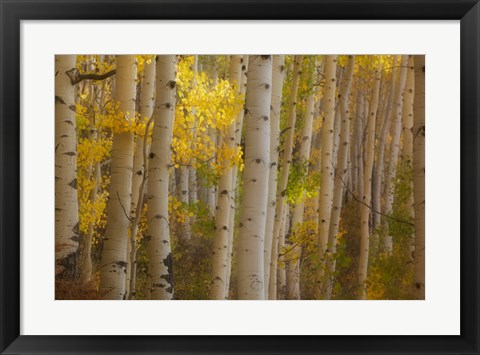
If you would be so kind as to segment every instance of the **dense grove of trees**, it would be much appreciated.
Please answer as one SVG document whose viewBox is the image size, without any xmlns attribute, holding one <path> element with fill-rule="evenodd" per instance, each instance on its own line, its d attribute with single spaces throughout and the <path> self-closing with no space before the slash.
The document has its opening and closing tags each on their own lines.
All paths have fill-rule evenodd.
<svg viewBox="0 0 480 355">
<path fill-rule="evenodd" d="M 56 299 L 158 300 L 183 299 L 297 300 L 302 299 L 425 299 L 424 163 L 425 141 L 424 93 L 425 65 L 424 56 L 398 55 L 226 55 L 58 55 L 55 60 L 55 221 Z"/>
</svg>

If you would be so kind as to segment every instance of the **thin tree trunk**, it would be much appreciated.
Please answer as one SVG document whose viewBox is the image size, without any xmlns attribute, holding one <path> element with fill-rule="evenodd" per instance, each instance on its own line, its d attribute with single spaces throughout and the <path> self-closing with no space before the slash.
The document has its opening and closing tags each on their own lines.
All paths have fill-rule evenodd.
<svg viewBox="0 0 480 355">
<path fill-rule="evenodd" d="M 366 157 L 364 175 L 364 183 L 362 201 L 360 208 L 360 247 L 359 262 L 357 278 L 359 289 L 358 299 L 366 300 L 367 292 L 366 285 L 368 265 L 370 232 L 369 224 L 372 183 L 372 175 L 374 158 L 375 138 L 375 131 L 381 80 L 381 64 L 375 79 L 375 83 L 370 112 L 368 116 L 366 146 L 365 153 Z"/>
<path fill-rule="evenodd" d="M 386 195 L 385 212 L 386 216 L 392 213 L 394 197 L 394 185 L 393 180 L 396 175 L 400 144 L 400 138 L 402 122 L 402 111 L 403 101 L 402 96 L 406 81 L 408 56 L 404 55 L 401 59 L 401 64 L 396 103 L 394 125 L 392 128 L 393 133 L 390 153 L 389 169 L 388 169 L 385 182 L 385 191 Z M 392 235 L 388 234 L 383 241 L 383 250 L 389 253 L 392 251 L 393 245 Z"/>
<path fill-rule="evenodd" d="M 131 200 L 131 194 L 133 151 L 133 133 L 129 132 L 113 133 L 113 140 L 111 157 L 111 176 L 107 209 L 107 223 L 102 255 L 102 264 L 100 270 L 100 289 L 104 299 L 120 300 L 125 298 L 125 277 L 127 266 L 127 255 L 128 233 L 130 225 L 130 217 L 128 213 Z M 131 120 L 135 118 L 136 78 L 136 60 L 134 55 L 118 55 L 117 60 L 117 66 L 115 98 L 120 104 L 119 109 L 124 115 L 125 119 Z"/>
<path fill-rule="evenodd" d="M 232 186 L 232 174 L 233 168 L 229 162 L 225 160 L 223 168 L 223 173 L 220 179 L 218 187 L 219 194 L 215 219 L 215 236 L 213 250 L 213 255 L 212 280 L 210 288 L 210 299 L 222 300 L 227 298 L 228 294 L 227 283 L 228 249 L 230 230 L 230 215 L 235 213 L 235 209 L 234 190 Z M 230 69 L 229 80 L 234 89 L 238 92 L 240 91 L 242 58 L 241 56 L 231 56 L 230 61 Z M 235 122 L 231 122 L 223 138 L 223 146 L 229 149 L 235 148 Z"/>
<path fill-rule="evenodd" d="M 286 135 L 284 143 L 284 149 L 280 166 L 280 177 L 277 189 L 277 198 L 275 206 L 275 217 L 273 231 L 272 242 L 273 244 L 278 243 L 279 233 L 281 223 L 281 219 L 284 213 L 286 197 L 286 191 L 292 154 L 294 133 L 296 118 L 296 104 L 299 82 L 302 66 L 303 56 L 297 55 L 294 60 L 293 75 L 293 80 L 290 94 L 288 120 L 286 128 Z M 271 258 L 271 264 L 270 277 L 276 277 L 275 269 L 277 264 L 277 255 L 272 253 Z M 271 290 L 269 294 L 275 294 L 277 290 Z"/>
<path fill-rule="evenodd" d="M 331 299 L 333 278 L 333 274 L 335 270 L 336 265 L 335 261 L 337 238 L 340 216 L 342 208 L 344 185 L 347 178 L 347 169 L 348 155 L 350 140 L 350 118 L 349 99 L 350 91 L 354 70 L 355 60 L 355 56 L 349 56 L 345 74 L 341 85 L 338 105 L 341 117 L 339 147 L 338 156 L 336 162 L 336 175 L 334 181 L 333 203 L 330 218 L 328 241 L 327 250 L 326 269 L 327 275 L 323 298 L 326 299 Z"/>
<path fill-rule="evenodd" d="M 413 128 L 413 114 L 414 92 L 414 56 L 410 54 L 408 61 L 408 66 L 406 83 L 403 96 L 404 98 L 404 102 L 402 116 L 403 127 L 402 130 L 403 139 L 402 154 L 402 164 L 407 171 L 411 171 L 413 167 L 413 136 L 412 132 Z M 413 194 L 410 194 L 407 204 L 407 210 L 410 217 L 414 217 L 414 199 Z M 413 181 L 410 184 L 413 192 Z"/>
<path fill-rule="evenodd" d="M 243 197 L 241 205 L 240 214 L 238 250 L 238 291 L 239 299 L 265 299 L 264 289 L 263 253 L 267 206 L 268 183 L 270 159 L 269 155 L 270 129 L 269 117 L 270 113 L 272 77 L 272 57 L 268 55 L 249 56 L 248 80 L 247 85 L 245 116 L 245 168 L 243 172 Z"/>
<path fill-rule="evenodd" d="M 233 244 L 235 232 L 235 222 L 236 206 L 239 195 L 238 188 L 238 166 L 234 164 L 232 171 L 232 187 L 234 190 L 234 210 L 230 212 L 229 221 L 229 236 L 228 247 L 227 270 L 227 274 L 226 295 L 228 298 L 230 287 L 230 282 L 233 254 Z M 243 123 L 244 110 L 241 110 L 235 120 L 235 143 L 236 147 L 240 147 Z M 243 97 L 246 93 L 246 89 L 247 75 L 246 77 L 248 62 L 248 56 L 242 56 L 241 61 L 242 65 L 241 70 L 241 81 L 240 92 Z"/>
<path fill-rule="evenodd" d="M 130 262 L 129 267 L 130 271 L 130 275 L 129 279 L 127 274 L 128 285 L 127 283 L 128 299 L 131 300 L 135 298 L 136 290 L 136 273 L 137 267 L 136 256 L 137 248 L 136 237 L 138 230 L 143 204 L 144 206 L 144 192 L 147 180 L 148 170 L 148 134 L 150 126 L 153 121 L 153 117 L 148 120 L 146 125 L 144 137 L 140 137 L 145 141 L 142 146 L 143 150 L 142 176 L 142 180 L 136 194 L 137 200 L 136 206 L 136 211 L 133 217 L 131 228 L 131 247 L 129 253 Z"/>
<path fill-rule="evenodd" d="M 325 260 L 325 254 L 327 247 L 331 210 L 333 201 L 333 183 L 334 171 L 332 159 L 334 118 L 335 114 L 336 80 L 336 72 L 337 60 L 336 56 L 328 55 L 325 61 L 325 76 L 324 109 L 325 117 L 322 129 L 322 146 L 321 169 L 321 186 L 319 202 L 318 229 L 318 261 L 320 264 L 317 270 L 315 290 L 315 298 L 319 299 L 323 296 L 324 276 L 324 271 L 323 264 Z"/>
<path fill-rule="evenodd" d="M 148 183 L 148 196 L 147 200 L 148 212 L 148 228 L 146 237 L 148 244 L 150 291 L 151 299 L 160 300 L 172 299 L 174 294 L 173 283 L 173 269 L 171 251 L 168 204 L 169 169 L 172 164 L 171 157 L 171 141 L 172 141 L 176 99 L 176 75 L 175 68 L 176 60 L 174 55 L 156 55 L 156 97 L 153 115 L 154 119 L 154 127 L 149 158 Z"/>
<path fill-rule="evenodd" d="M 280 118 L 282 99 L 282 92 L 285 68 L 284 66 L 285 56 L 276 54 L 273 58 L 272 87 L 272 99 L 270 113 L 270 157 L 268 195 L 268 204 L 266 225 L 265 232 L 264 265 L 264 279 L 267 286 L 268 286 L 270 278 L 270 272 L 272 260 L 272 256 L 273 242 L 278 243 L 278 240 L 273 241 L 273 234 L 275 211 L 277 186 L 278 168 L 279 142 L 279 132 Z M 265 298 L 270 300 L 269 288 L 265 287 Z"/>
<path fill-rule="evenodd" d="M 357 196 L 361 197 L 363 194 L 363 154 L 362 150 L 363 144 L 363 124 L 365 112 L 365 104 L 364 106 L 365 96 L 360 87 L 357 96 L 357 100 L 355 112 L 355 131 L 354 148 L 355 154 L 354 158 L 356 177 L 356 182 L 354 185 L 354 191 Z"/>
<path fill-rule="evenodd" d="M 144 145 L 145 138 L 138 135 L 136 138 L 133 162 L 132 193 L 131 209 L 130 212 L 132 222 L 128 252 L 129 267 L 127 268 L 126 281 L 127 298 L 133 300 L 136 281 L 136 250 L 137 246 L 136 239 L 136 232 L 138 229 L 138 223 L 143 205 L 138 205 L 139 198 L 139 194 L 144 192 L 140 188 L 145 179 L 145 148 L 148 150 Z M 153 113 L 154 99 L 155 67 L 155 63 L 145 63 L 140 93 L 140 107 L 139 112 L 141 121 L 145 120 L 149 121 Z M 146 130 L 144 135 L 148 136 L 148 130 Z"/>
<path fill-rule="evenodd" d="M 414 121 L 413 134 L 413 171 L 414 193 L 414 203 L 415 217 L 414 221 L 415 237 L 414 268 L 414 293 L 416 299 L 425 299 L 425 85 L 425 56 L 416 55 L 414 59 L 415 71 Z"/>
<path fill-rule="evenodd" d="M 276 296 L 271 299 L 285 300 L 286 298 L 287 283 L 286 282 L 286 270 L 285 259 L 283 255 L 285 248 L 285 244 L 286 236 L 289 232 L 290 228 L 290 215 L 289 206 L 290 205 L 286 204 L 283 217 L 281 223 L 279 239 L 277 252 L 279 256 L 278 257 L 278 264 L 277 272 L 275 284 Z"/>
<path fill-rule="evenodd" d="M 91 256 L 92 244 L 94 229 L 94 221 L 90 220 L 87 233 L 86 234 L 82 233 L 79 243 L 78 254 L 78 259 L 76 265 L 76 275 L 81 283 L 85 283 L 90 281 L 92 276 L 93 268 Z M 95 109 L 100 109 L 101 106 L 97 104 L 96 99 L 98 88 L 95 83 L 91 82 L 89 79 L 84 82 L 88 83 L 89 91 L 90 109 L 94 112 L 90 116 L 88 138 L 92 145 L 96 143 L 99 135 L 95 123 Z M 99 161 L 94 164 L 94 159 L 92 159 L 87 169 L 87 173 L 88 179 L 92 179 L 93 186 L 92 187 L 89 196 L 89 200 L 93 205 L 97 199 L 99 185 L 101 178 L 100 165 Z M 89 71 L 94 69 L 93 58 L 90 58 L 90 64 L 88 68 Z M 101 97 L 105 96 L 102 92 Z"/>
<path fill-rule="evenodd" d="M 314 92 L 312 92 L 307 99 L 305 107 L 305 115 L 304 124 L 301 137 L 301 141 L 299 157 L 299 162 L 305 166 L 306 166 L 305 175 L 308 174 L 308 168 L 310 156 L 312 137 L 312 128 L 314 112 L 315 99 Z M 300 244 L 296 244 L 289 253 L 289 267 L 291 271 L 290 281 L 287 285 L 287 299 L 300 299 L 300 260 L 302 248 Z M 301 199 L 295 206 L 293 210 L 291 230 L 293 234 L 298 232 L 298 228 L 302 225 L 304 212 L 306 194 L 304 191 Z"/>
<path fill-rule="evenodd" d="M 195 159 L 193 159 L 189 168 L 189 203 L 194 205 L 197 201 L 197 176 L 195 164 Z M 192 68 L 194 75 L 194 81 L 192 87 L 192 91 L 197 84 L 196 79 L 197 74 L 198 76 L 198 55 L 194 55 L 194 62 Z M 193 138 L 195 141 L 197 129 L 194 126 L 194 133 Z M 192 113 L 196 116 L 196 110 L 197 109 L 193 108 Z M 193 226 L 194 219 L 193 217 L 190 221 L 191 226 Z"/>
<path fill-rule="evenodd" d="M 381 189 L 383 184 L 383 180 L 385 160 L 385 150 L 387 143 L 387 137 L 390 129 L 393 103 L 395 96 L 396 80 L 398 68 L 397 68 L 398 56 L 394 56 L 392 64 L 393 68 L 391 78 L 390 89 L 383 121 L 378 143 L 378 148 L 376 161 L 376 165 L 374 173 L 374 183 L 373 200 L 372 202 L 374 211 L 382 211 L 381 204 Z M 373 225 L 375 229 L 380 226 L 381 218 L 380 214 L 376 213 L 373 217 Z"/>
</svg>

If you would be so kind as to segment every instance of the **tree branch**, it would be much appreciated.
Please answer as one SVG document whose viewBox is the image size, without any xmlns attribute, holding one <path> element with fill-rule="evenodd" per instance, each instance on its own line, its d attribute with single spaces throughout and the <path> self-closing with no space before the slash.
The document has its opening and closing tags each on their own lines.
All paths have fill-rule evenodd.
<svg viewBox="0 0 480 355">
<path fill-rule="evenodd" d="M 65 73 L 69 76 L 72 85 L 78 84 L 80 82 L 84 80 L 103 80 L 108 78 L 116 74 L 116 69 L 114 69 L 108 72 L 101 74 L 85 73 L 81 73 L 78 69 L 74 68 L 70 70 Z"/>
<path fill-rule="evenodd" d="M 362 204 L 371 210 L 372 212 L 388 218 L 397 222 L 406 224 L 412 226 L 414 226 L 414 224 L 408 221 L 396 218 L 378 211 L 374 210 L 373 207 L 360 200 L 348 187 L 344 180 L 341 178 L 339 174 L 336 174 L 337 176 L 343 184 L 347 192 L 349 192 L 352 196 L 357 202 Z"/>
</svg>

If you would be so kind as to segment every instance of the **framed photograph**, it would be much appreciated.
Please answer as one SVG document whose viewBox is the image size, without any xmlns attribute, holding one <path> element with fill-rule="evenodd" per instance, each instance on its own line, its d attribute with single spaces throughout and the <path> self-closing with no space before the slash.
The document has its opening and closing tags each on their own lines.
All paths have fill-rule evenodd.
<svg viewBox="0 0 480 355">
<path fill-rule="evenodd" d="M 1 1 L 1 201 L 0 350 L 2 354 L 63 353 L 67 354 L 302 353 L 328 354 L 405 353 L 479 354 L 478 156 L 480 9 L 477 0 L 391 1 L 190 1 Z"/>
</svg>

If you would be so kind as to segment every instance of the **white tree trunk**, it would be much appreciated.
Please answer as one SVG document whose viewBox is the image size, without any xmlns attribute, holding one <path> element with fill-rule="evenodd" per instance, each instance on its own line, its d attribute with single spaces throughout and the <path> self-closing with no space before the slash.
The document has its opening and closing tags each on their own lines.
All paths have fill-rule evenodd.
<svg viewBox="0 0 480 355">
<path fill-rule="evenodd" d="M 354 185 L 354 191 L 357 196 L 361 198 L 363 194 L 363 143 L 363 124 L 365 113 L 365 103 L 364 105 L 365 98 L 363 93 L 359 90 L 357 95 L 357 99 L 355 111 L 355 130 L 354 147 L 355 157 L 354 155 L 355 173 L 356 179 Z"/>
<path fill-rule="evenodd" d="M 374 89 L 370 111 L 368 117 L 365 156 L 364 183 L 362 201 L 360 208 L 360 245 L 359 262 L 357 278 L 359 289 L 358 299 L 366 299 L 367 294 L 366 286 L 367 272 L 368 268 L 370 231 L 369 224 L 372 183 L 372 176 L 374 157 L 376 119 L 377 115 L 381 80 L 381 66 L 376 74 Z"/>
<path fill-rule="evenodd" d="M 268 55 L 253 55 L 249 57 L 248 79 L 246 96 L 245 121 L 245 168 L 243 172 L 243 197 L 240 210 L 238 250 L 238 293 L 239 299 L 264 299 L 264 281 L 263 258 L 264 237 L 266 220 L 269 169 L 270 159 L 269 155 L 270 129 L 269 118 L 270 114 L 272 75 L 272 57 Z"/>
<path fill-rule="evenodd" d="M 334 181 L 333 203 L 330 218 L 329 233 L 328 237 L 327 252 L 326 269 L 327 275 L 323 298 L 326 299 L 331 299 L 332 289 L 333 275 L 336 266 L 335 259 L 338 229 L 339 225 L 340 215 L 342 207 L 344 187 L 347 179 L 347 169 L 348 155 L 350 140 L 350 119 L 349 98 L 351 85 L 354 71 L 355 57 L 349 56 L 345 74 L 343 75 L 343 79 L 341 85 L 338 105 L 341 117 L 339 145 L 338 156 L 336 162 L 336 175 Z"/>
<path fill-rule="evenodd" d="M 92 243 L 95 226 L 94 221 L 89 220 L 88 230 L 86 234 L 82 234 L 79 242 L 78 255 L 76 262 L 76 276 L 82 284 L 91 280 L 93 269 L 92 261 L 91 257 Z M 89 196 L 90 203 L 94 204 L 97 198 L 101 176 L 100 167 L 100 163 L 96 162 L 94 166 L 92 159 L 87 168 L 87 175 L 93 184 Z M 100 111 L 103 105 L 98 103 L 97 99 L 99 92 L 100 94 L 99 101 L 104 95 L 104 90 L 99 91 L 99 87 L 90 80 L 85 80 L 88 84 L 89 98 L 90 102 L 89 103 L 91 109 L 96 109 Z M 88 139 L 93 144 L 97 143 L 98 133 L 95 123 L 95 115 L 91 115 L 89 119 L 89 126 Z M 87 68 L 89 71 L 94 69 L 94 65 L 92 56 L 87 60 L 90 64 Z"/>
<path fill-rule="evenodd" d="M 403 141 L 402 150 L 402 164 L 407 170 L 411 171 L 413 162 L 413 136 L 412 132 L 413 128 L 413 114 L 414 92 L 414 75 L 415 77 L 414 68 L 414 56 L 410 54 L 408 61 L 407 78 L 403 96 L 404 102 L 402 116 L 403 127 L 402 130 Z M 407 204 L 408 213 L 410 217 L 414 217 L 414 198 L 412 193 L 409 197 Z M 413 181 L 410 184 L 413 192 Z"/>
<path fill-rule="evenodd" d="M 197 176 L 196 169 L 194 165 L 195 163 L 195 159 L 192 159 L 192 164 L 189 168 L 189 203 L 194 204 L 197 202 Z M 194 55 L 194 62 L 192 66 L 192 70 L 194 74 L 194 81 L 192 85 L 193 90 L 197 84 L 196 77 L 198 70 L 198 55 Z M 196 128 L 195 126 L 194 131 L 193 139 L 196 139 Z M 193 108 L 192 113 L 196 116 L 196 110 L 197 109 Z M 193 226 L 194 219 L 193 217 L 190 221 L 191 226 Z"/>
<path fill-rule="evenodd" d="M 233 254 L 233 245 L 235 226 L 235 219 L 236 203 L 238 196 L 238 166 L 234 165 L 232 171 L 232 187 L 234 190 L 234 198 L 235 202 L 234 209 L 230 214 L 229 219 L 229 237 L 228 248 L 227 271 L 227 275 L 226 294 L 228 298 L 229 291 L 232 262 Z M 241 141 L 241 137 L 243 124 L 244 110 L 241 110 L 237 116 L 235 120 L 235 145 L 239 148 Z M 246 92 L 246 88 L 247 76 L 246 77 L 248 62 L 248 56 L 242 56 L 241 61 L 242 64 L 241 69 L 241 82 L 240 91 L 242 96 L 244 96 Z"/>
<path fill-rule="evenodd" d="M 268 195 L 268 204 L 266 225 L 265 232 L 264 265 L 264 279 L 267 286 L 269 283 L 272 258 L 273 234 L 275 211 L 277 186 L 278 168 L 279 142 L 279 129 L 282 98 L 282 92 L 285 68 L 284 65 L 285 55 L 274 55 L 273 60 L 272 85 L 272 99 L 270 113 L 270 157 Z M 269 300 L 269 289 L 265 286 L 265 298 Z"/>
<path fill-rule="evenodd" d="M 414 88 L 415 84 L 414 79 L 415 74 L 414 71 L 414 56 L 409 54 L 406 83 L 403 96 L 404 102 L 402 116 L 402 121 L 403 125 L 402 130 L 403 139 L 402 152 L 402 156 L 403 160 L 406 165 L 411 166 L 413 161 L 413 136 L 412 132 L 413 128 L 413 115 L 414 93 Z"/>
<path fill-rule="evenodd" d="M 304 125 L 302 130 L 300 147 L 299 158 L 300 163 L 306 165 L 307 167 L 304 174 L 308 174 L 308 167 L 310 156 L 312 137 L 312 128 L 314 113 L 315 97 L 313 91 L 307 98 L 305 109 L 305 114 Z M 300 299 L 300 259 L 302 249 L 300 243 L 292 248 L 288 256 L 291 273 L 290 281 L 287 285 L 287 299 L 292 299 L 296 300 Z M 306 194 L 304 191 L 301 199 L 295 206 L 293 210 L 291 232 L 295 234 L 303 222 L 303 218 Z"/>
<path fill-rule="evenodd" d="M 278 243 L 279 234 L 281 223 L 281 219 L 284 213 L 286 197 L 286 191 L 288 180 L 289 170 L 292 156 L 294 132 L 296 119 L 296 104 L 298 88 L 302 65 L 303 57 L 298 55 L 294 60 L 292 85 L 290 93 L 289 103 L 288 120 L 286 128 L 286 135 L 284 143 L 284 149 L 280 166 L 280 177 L 277 188 L 277 195 L 275 207 L 275 216 L 273 229 L 272 242 L 273 245 Z M 271 256 L 270 277 L 276 277 L 277 257 L 273 252 Z M 268 294 L 274 294 L 277 290 L 271 290 Z"/>
<path fill-rule="evenodd" d="M 76 122 L 74 89 L 67 72 L 76 68 L 76 55 L 56 55 L 55 60 L 55 181 L 55 258 L 57 262 L 76 252 L 78 247 L 79 231 L 78 199 L 77 190 L 77 160 L 76 137 Z M 62 271 L 62 267 L 57 267 L 56 272 Z"/>
<path fill-rule="evenodd" d="M 390 85 L 390 89 L 383 121 L 378 143 L 376 163 L 374 174 L 374 190 L 372 193 L 373 197 L 372 204 L 373 209 L 380 212 L 382 211 L 381 202 L 381 190 L 383 183 L 385 153 L 385 149 L 387 144 L 387 137 L 390 129 L 393 103 L 395 97 L 396 79 L 398 70 L 397 65 L 399 56 L 395 56 L 393 59 L 392 66 L 393 66 Z M 381 219 L 381 215 L 377 212 L 373 217 L 373 225 L 375 229 L 380 225 Z"/>
<path fill-rule="evenodd" d="M 188 165 L 181 165 L 179 169 L 179 178 L 177 188 L 177 192 L 179 200 L 184 205 L 189 204 L 189 172 L 190 170 Z M 190 240 L 191 234 L 190 223 L 190 219 L 187 215 L 184 222 L 179 225 L 179 236 L 178 236 L 181 240 L 186 241 Z"/>
<path fill-rule="evenodd" d="M 135 151 L 133 161 L 132 194 L 130 215 L 133 222 L 141 212 L 143 206 L 137 206 L 139 198 L 139 190 L 144 178 L 145 171 L 144 167 L 145 163 L 144 158 L 144 137 L 140 136 L 136 136 L 135 147 Z M 139 112 L 141 121 L 148 120 L 152 117 L 154 103 L 155 63 L 145 63 L 144 71 L 141 84 L 140 97 L 140 108 Z M 127 268 L 126 283 L 127 296 L 130 300 L 130 294 L 134 290 L 130 288 L 136 284 L 131 282 L 131 278 L 135 279 L 136 261 L 136 236 L 133 232 L 133 225 L 132 225 L 129 245 L 128 250 L 128 255 L 129 267 Z"/>
<path fill-rule="evenodd" d="M 226 161 L 223 167 L 223 173 L 220 179 L 218 187 L 219 194 L 217 204 L 217 209 L 215 217 L 215 238 L 213 248 L 213 255 L 212 280 L 210 288 L 210 299 L 222 300 L 227 298 L 228 294 L 227 283 L 228 249 L 230 230 L 230 215 L 235 213 L 234 189 L 232 187 L 232 174 L 233 168 L 230 163 Z M 241 76 L 242 56 L 231 56 L 230 61 L 230 67 L 229 80 L 234 89 L 239 92 L 241 83 Z M 231 123 L 223 137 L 223 146 L 229 149 L 235 148 L 235 122 Z"/>
<path fill-rule="evenodd" d="M 278 250 L 274 250 L 279 254 L 278 261 L 279 264 L 277 268 L 277 272 L 275 276 L 275 284 L 273 288 L 277 293 L 268 299 L 286 300 L 286 288 L 287 290 L 286 275 L 285 258 L 282 253 L 285 251 L 285 242 L 286 236 L 289 232 L 290 228 L 290 211 L 289 206 L 287 203 L 284 210 L 284 214 L 282 218 L 278 245 Z M 271 276 L 273 277 L 273 272 Z"/>
<path fill-rule="evenodd" d="M 315 295 L 316 299 L 320 299 L 323 293 L 322 291 L 324 284 L 324 271 L 323 264 L 325 260 L 325 254 L 327 247 L 331 211 L 333 200 L 333 185 L 334 169 L 332 159 L 333 139 L 333 135 L 335 111 L 336 83 L 336 72 L 337 60 L 336 56 L 328 55 L 325 61 L 325 88 L 323 100 L 324 108 L 324 123 L 322 129 L 322 145 L 321 168 L 321 184 L 319 202 L 318 227 L 318 261 L 320 265 L 317 270 L 315 290 Z"/>
<path fill-rule="evenodd" d="M 127 255 L 128 233 L 130 225 L 130 221 L 128 212 L 131 200 L 131 192 L 133 161 L 133 133 L 127 132 L 113 133 L 113 140 L 111 158 L 111 176 L 107 209 L 107 220 L 100 272 L 100 291 L 105 299 L 122 300 L 125 296 L 125 277 L 127 265 Z M 117 59 L 115 99 L 120 103 L 119 109 L 123 114 L 125 119 L 135 119 L 136 77 L 136 60 L 134 55 L 118 55 Z"/>
<path fill-rule="evenodd" d="M 414 123 L 413 130 L 413 136 L 414 140 L 413 147 L 413 172 L 414 194 L 414 203 L 415 217 L 414 221 L 415 237 L 414 268 L 414 291 L 416 299 L 425 299 L 425 85 L 425 56 L 416 55 L 414 59 L 415 71 Z"/>
<path fill-rule="evenodd" d="M 394 185 L 393 180 L 396 174 L 400 145 L 400 138 L 402 123 L 402 113 L 403 101 L 402 96 L 406 81 L 408 56 L 404 55 L 401 59 L 401 65 L 399 78 L 394 121 L 394 125 L 392 128 L 392 139 L 390 153 L 389 167 L 386 175 L 385 186 L 386 199 L 385 206 L 385 214 L 389 215 L 392 213 L 394 198 Z M 387 235 L 384 239 L 382 247 L 384 251 L 391 252 L 393 247 L 393 241 L 391 236 Z"/>
<path fill-rule="evenodd" d="M 175 67 L 176 61 L 174 55 L 157 55 L 156 64 L 156 97 L 153 115 L 154 119 L 154 127 L 149 158 L 148 185 L 148 196 L 147 200 L 148 212 L 148 228 L 146 236 L 148 243 L 150 290 L 151 299 L 159 300 L 172 299 L 174 294 L 173 287 L 173 276 L 170 237 L 168 205 L 169 170 L 171 166 L 171 141 L 172 141 L 176 99 L 176 76 Z"/>
</svg>

